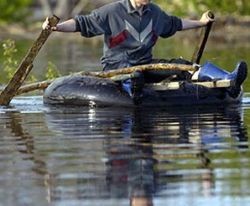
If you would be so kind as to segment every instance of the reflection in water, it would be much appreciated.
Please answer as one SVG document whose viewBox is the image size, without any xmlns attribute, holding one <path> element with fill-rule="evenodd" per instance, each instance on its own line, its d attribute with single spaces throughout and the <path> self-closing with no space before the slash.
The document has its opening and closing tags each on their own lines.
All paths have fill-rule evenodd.
<svg viewBox="0 0 250 206">
<path fill-rule="evenodd" d="M 34 149 L 35 151 L 35 146 L 34 137 L 27 132 L 22 126 L 22 119 L 21 115 L 17 112 L 12 113 L 11 111 L 11 113 L 7 113 L 8 117 L 9 120 L 10 118 L 10 121 L 6 126 L 7 129 L 10 129 L 11 132 L 16 138 L 17 145 L 21 147 L 17 147 L 18 152 L 28 155 L 26 156 L 26 160 L 30 160 L 34 162 L 34 165 L 33 170 L 38 174 L 42 175 L 46 175 L 47 173 L 46 164 L 40 157 L 35 154 Z"/>
<path fill-rule="evenodd" d="M 201 197 L 228 196 L 237 193 L 240 198 L 239 192 L 247 193 L 249 172 L 245 172 L 245 176 L 234 172 L 235 168 L 250 169 L 244 166 L 234 165 L 243 158 L 247 164 L 248 144 L 248 138 L 242 118 L 242 108 L 180 108 L 163 109 L 141 108 L 128 109 L 114 108 L 47 108 L 46 113 L 34 114 L 23 114 L 16 111 L 3 114 L 0 118 L 0 133 L 3 138 L 12 138 L 9 144 L 15 144 L 17 151 L 22 159 L 21 164 L 26 165 L 33 164 L 25 169 L 26 175 L 36 176 L 29 181 L 24 180 L 29 188 L 29 192 L 23 192 L 23 184 L 14 185 L 1 181 L 3 185 L 9 185 L 15 188 L 14 193 L 18 195 L 22 194 L 23 200 L 17 203 L 27 203 L 25 198 L 32 196 L 36 205 L 44 205 L 44 200 L 60 204 L 72 205 L 83 202 L 87 205 L 99 204 L 104 205 L 129 205 L 140 206 L 152 205 L 156 202 L 160 205 L 166 205 L 166 201 L 172 198 L 176 198 L 180 201 L 188 197 Z M 23 166 L 17 164 L 8 169 L 20 179 L 22 176 Z M 5 168 L 1 170 L 0 177 L 5 178 L 4 172 Z M 3 161 L 5 156 L 0 156 Z M 238 158 L 235 154 L 241 154 Z"/>
<path fill-rule="evenodd" d="M 4 192 L 1 192 L 1 202 L 5 205 L 29 205 L 32 200 L 33 199 L 29 197 L 35 197 L 36 201 L 39 201 L 41 205 L 47 202 L 43 197 L 46 197 L 46 193 L 44 188 L 45 184 L 44 181 L 48 173 L 46 166 L 46 162 L 36 153 L 35 142 L 34 138 L 23 126 L 23 117 L 21 113 L 10 107 L 8 108 L 6 113 L 1 114 L 0 123 L 0 132 L 2 139 L 2 143 L 6 142 L 0 149 L 1 153 L 0 156 L 2 160 L 1 164 L 0 177 L 1 184 L 4 189 Z M 8 164 L 9 159 L 8 156 L 11 156 L 10 162 L 14 164 Z M 6 187 L 13 192 L 8 193 L 5 187 Z M 8 171 L 8 175 L 5 176 L 5 171 Z M 16 152 L 11 149 L 13 147 L 15 148 Z M 6 152 L 4 151 L 12 151 L 10 152 Z M 36 175 L 32 175 L 33 172 Z M 40 185 L 44 185 L 41 188 Z M 32 162 L 32 165 L 29 163 Z"/>
<path fill-rule="evenodd" d="M 213 161 L 210 157 L 210 154 L 221 152 L 227 149 L 248 149 L 247 144 L 240 144 L 248 141 L 246 131 L 243 124 L 241 111 L 236 108 L 219 109 L 213 108 L 202 109 L 196 108 L 178 110 L 178 109 L 165 110 L 159 109 L 131 109 L 123 110 L 118 108 L 110 110 L 110 108 L 82 109 L 77 108 L 67 109 L 60 108 L 59 110 L 46 114 L 46 121 L 51 131 L 60 135 L 61 140 L 65 139 L 79 142 L 78 154 L 83 153 L 79 158 L 85 157 L 81 164 L 86 164 L 77 173 L 65 174 L 59 174 L 60 178 L 54 181 L 52 200 L 74 199 L 130 199 L 130 205 L 153 205 L 153 199 L 159 197 L 178 196 L 187 195 L 190 191 L 199 196 L 210 196 L 214 194 L 215 184 Z M 75 179 L 75 184 L 69 185 L 62 182 L 67 180 L 67 175 L 71 175 L 71 179 Z M 192 191 L 192 184 L 199 185 L 200 190 Z M 191 183 L 190 189 L 184 189 L 185 185 Z M 87 146 L 79 145 L 85 142 Z"/>
</svg>

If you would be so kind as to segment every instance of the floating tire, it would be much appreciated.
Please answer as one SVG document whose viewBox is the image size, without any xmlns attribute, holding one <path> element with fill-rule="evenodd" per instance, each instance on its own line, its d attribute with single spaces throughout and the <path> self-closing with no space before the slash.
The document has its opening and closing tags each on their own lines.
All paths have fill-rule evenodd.
<svg viewBox="0 0 250 206">
<path fill-rule="evenodd" d="M 47 104 L 75 105 L 88 106 L 88 105 L 95 106 L 117 105 L 124 106 L 129 106 L 133 105 L 132 99 L 124 92 L 120 89 L 119 84 L 113 81 L 106 79 L 88 76 L 76 75 L 70 75 L 72 76 L 67 76 L 56 79 L 45 91 L 44 96 L 44 103 Z"/>
</svg>

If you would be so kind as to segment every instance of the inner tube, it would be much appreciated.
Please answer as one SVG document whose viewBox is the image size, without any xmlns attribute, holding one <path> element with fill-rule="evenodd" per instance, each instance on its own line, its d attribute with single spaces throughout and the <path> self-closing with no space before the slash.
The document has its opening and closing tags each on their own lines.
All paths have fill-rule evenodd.
<svg viewBox="0 0 250 206">
<path fill-rule="evenodd" d="M 58 78 L 45 90 L 44 96 L 43 100 L 45 104 L 70 105 L 93 106 L 109 106 L 113 104 L 120 106 L 133 106 L 133 101 L 126 92 L 122 91 L 122 90 L 118 83 L 111 80 L 91 76 L 73 75 L 69 75 L 71 76 L 66 76 Z"/>
<path fill-rule="evenodd" d="M 155 84 L 151 85 L 145 84 L 140 98 L 140 102 L 136 103 L 122 87 L 121 82 L 114 81 L 106 78 L 100 78 L 92 76 L 85 76 L 79 74 L 73 75 L 61 77 L 52 82 L 52 83 L 45 91 L 43 100 L 45 104 L 54 105 L 85 106 L 120 106 L 124 107 L 143 106 L 147 106 L 151 107 L 160 106 L 167 107 L 165 106 L 190 105 L 235 104 L 241 103 L 242 90 L 235 96 L 230 95 L 232 90 L 230 87 L 226 88 L 210 88 L 192 83 L 193 82 L 184 81 L 176 82 L 179 84 L 179 88 L 175 89 L 171 89 L 168 84 L 161 83 L 157 88 Z"/>
</svg>

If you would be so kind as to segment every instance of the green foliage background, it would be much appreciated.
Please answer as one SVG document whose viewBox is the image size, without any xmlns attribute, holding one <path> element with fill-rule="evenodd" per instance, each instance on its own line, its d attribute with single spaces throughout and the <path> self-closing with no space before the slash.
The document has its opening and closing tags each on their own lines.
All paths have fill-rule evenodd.
<svg viewBox="0 0 250 206">
<path fill-rule="evenodd" d="M 154 2 L 159 4 L 165 10 L 176 15 L 183 16 L 188 16 L 193 15 L 200 16 L 200 14 L 207 10 L 211 10 L 217 14 L 215 15 L 237 15 L 239 16 L 250 15 L 250 5 L 249 0 L 154 0 Z M 22 22 L 26 23 L 25 22 L 26 17 L 32 16 L 32 5 L 36 4 L 36 1 L 28 0 L 0 0 L 0 23 Z"/>
<path fill-rule="evenodd" d="M 0 3 L 0 23 L 20 22 L 23 22 L 27 16 L 31 13 L 29 9 L 29 5 L 30 5 L 32 1 L 30 0 L 1 0 Z"/>
<path fill-rule="evenodd" d="M 237 15 L 239 16 L 250 15 L 250 5 L 249 0 L 154 0 L 154 2 L 158 3 L 163 8 L 167 11 L 168 11 L 177 15 L 198 15 L 203 12 L 207 10 L 211 10 L 216 13 L 222 15 Z"/>
</svg>

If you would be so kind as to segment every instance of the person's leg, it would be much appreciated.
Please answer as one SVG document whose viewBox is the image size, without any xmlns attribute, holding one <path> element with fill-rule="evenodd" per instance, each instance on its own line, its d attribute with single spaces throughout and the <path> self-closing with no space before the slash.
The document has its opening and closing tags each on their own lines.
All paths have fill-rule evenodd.
<svg viewBox="0 0 250 206">
<path fill-rule="evenodd" d="M 235 81 L 235 83 L 238 87 L 239 86 L 243 83 L 247 76 L 247 66 L 246 62 L 242 61 L 238 63 L 234 71 L 232 72 L 231 73 L 221 69 L 222 68 L 219 68 L 213 64 L 209 62 L 206 62 L 200 69 L 198 73 L 198 80 L 201 81 L 221 80 L 226 79 Z"/>
<path fill-rule="evenodd" d="M 245 80 L 247 76 L 248 70 L 246 62 L 242 61 L 240 61 L 236 66 L 236 67 L 232 73 L 228 72 L 220 68 L 209 62 L 207 62 L 203 65 L 201 67 L 197 73 L 191 78 L 200 81 L 204 81 L 223 80 L 231 80 L 234 82 L 234 86 L 232 86 L 229 90 L 231 96 L 236 97 L 240 93 L 242 84 Z"/>
<path fill-rule="evenodd" d="M 133 100 L 136 103 L 134 104 L 139 104 L 142 96 L 142 91 L 144 83 L 144 76 L 142 72 L 134 72 L 127 76 L 125 74 L 123 78 L 124 79 L 116 80 L 119 84 L 121 89 L 127 93 Z M 112 64 L 105 64 L 103 70 L 103 71 L 114 70 L 120 68 L 125 68 L 133 66 L 131 65 L 127 62 L 118 62 L 120 63 Z"/>
<path fill-rule="evenodd" d="M 129 79 L 122 80 L 122 88 L 133 100 L 135 104 L 139 104 L 143 94 L 144 78 L 144 76 L 142 72 L 134 72 Z"/>
</svg>

